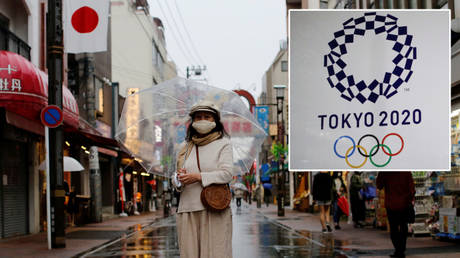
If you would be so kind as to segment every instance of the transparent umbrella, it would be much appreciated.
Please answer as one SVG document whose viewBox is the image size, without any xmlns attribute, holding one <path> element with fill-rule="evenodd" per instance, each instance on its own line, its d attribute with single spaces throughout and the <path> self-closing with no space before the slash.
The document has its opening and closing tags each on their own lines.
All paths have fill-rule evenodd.
<svg viewBox="0 0 460 258">
<path fill-rule="evenodd" d="M 243 184 L 239 182 L 233 184 L 232 183 L 231 188 L 236 189 L 240 189 L 244 191 L 248 191 L 248 188 Z"/>
<path fill-rule="evenodd" d="M 236 93 L 194 81 L 181 78 L 176 78 L 127 96 L 117 130 L 116 139 L 125 145 L 132 156 L 136 157 L 140 164 L 150 173 L 169 176 L 176 170 L 176 154 L 180 145 L 185 139 L 189 118 L 190 108 L 199 101 L 206 100 L 213 101 L 220 109 L 222 122 L 230 137 L 233 147 L 234 171 L 235 175 L 248 172 L 255 159 L 266 134 L 240 97 Z"/>
</svg>

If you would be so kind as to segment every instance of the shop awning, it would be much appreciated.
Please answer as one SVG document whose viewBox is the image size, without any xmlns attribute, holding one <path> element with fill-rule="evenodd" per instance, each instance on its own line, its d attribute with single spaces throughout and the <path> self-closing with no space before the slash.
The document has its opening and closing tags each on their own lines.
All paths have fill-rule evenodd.
<svg viewBox="0 0 460 258">
<path fill-rule="evenodd" d="M 44 72 L 40 70 L 28 60 L 18 54 L 7 51 L 0 51 L 0 107 L 4 107 L 8 111 L 21 115 L 21 116 L 36 122 L 40 122 L 40 113 L 42 109 L 48 105 L 48 75 Z M 79 116 L 78 105 L 73 95 L 67 87 L 63 87 L 63 102 L 64 124 L 78 129 Z"/>
</svg>

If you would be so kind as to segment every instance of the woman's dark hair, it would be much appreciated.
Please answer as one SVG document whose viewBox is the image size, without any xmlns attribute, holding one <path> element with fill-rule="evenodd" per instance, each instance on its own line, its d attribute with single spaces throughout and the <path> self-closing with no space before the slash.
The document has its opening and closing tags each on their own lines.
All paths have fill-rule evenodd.
<svg viewBox="0 0 460 258">
<path fill-rule="evenodd" d="M 332 178 L 341 178 L 342 176 L 342 172 L 333 172 Z"/>
<path fill-rule="evenodd" d="M 215 132 L 220 132 L 222 133 L 220 137 L 217 139 L 220 139 L 224 137 L 225 136 L 229 137 L 229 135 L 226 131 L 221 121 L 219 116 L 216 115 L 218 114 L 212 113 L 211 113 L 215 121 L 216 125 L 217 126 L 210 131 L 209 134 Z M 191 141 L 193 136 L 198 135 L 198 133 L 194 127 L 190 125 L 193 123 L 194 115 L 193 113 L 189 121 L 188 122 L 189 125 L 187 130 L 186 141 Z"/>
</svg>

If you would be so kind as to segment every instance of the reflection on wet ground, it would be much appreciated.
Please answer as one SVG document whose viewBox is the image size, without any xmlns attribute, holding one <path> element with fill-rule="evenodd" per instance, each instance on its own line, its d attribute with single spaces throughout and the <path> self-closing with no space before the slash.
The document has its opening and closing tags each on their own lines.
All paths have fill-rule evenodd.
<svg viewBox="0 0 460 258">
<path fill-rule="evenodd" d="M 346 257 L 345 253 L 335 247 L 345 245 L 347 243 L 339 243 L 333 238 L 333 234 L 325 234 L 305 231 L 297 232 L 278 223 L 246 207 L 241 208 L 233 207 L 233 256 L 238 258 L 255 257 Z M 128 257 L 132 256 L 147 257 L 179 257 L 179 252 L 178 248 L 175 224 L 175 217 L 168 217 L 168 218 L 160 220 L 142 229 L 138 227 L 133 228 L 131 232 L 120 238 L 92 251 L 82 257 Z"/>
</svg>

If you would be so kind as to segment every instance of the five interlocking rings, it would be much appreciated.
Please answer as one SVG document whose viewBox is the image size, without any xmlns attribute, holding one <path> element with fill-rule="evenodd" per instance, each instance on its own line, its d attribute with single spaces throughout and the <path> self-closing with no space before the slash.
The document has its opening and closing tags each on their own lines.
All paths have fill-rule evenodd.
<svg viewBox="0 0 460 258">
<path fill-rule="evenodd" d="M 361 168 L 366 163 L 368 158 L 373 165 L 377 167 L 384 167 L 388 165 L 392 157 L 397 155 L 401 153 L 404 147 L 404 140 L 399 134 L 395 133 L 388 133 L 383 139 L 381 144 L 376 136 L 371 134 L 366 134 L 360 138 L 357 145 L 352 137 L 345 135 L 337 138 L 334 144 L 334 153 L 340 158 L 345 159 L 346 163 L 352 168 Z M 393 135 L 398 137 L 401 141 L 401 147 L 399 151 L 395 153 L 392 153 L 390 148 L 384 144 L 386 138 Z M 353 145 L 347 149 L 344 157 L 338 153 L 336 147 L 337 143 L 343 138 L 349 139 Z M 389 157 L 387 161 L 383 164 L 377 164 L 373 161 L 372 157 L 376 155 L 380 148 L 381 147 L 383 152 Z M 370 137 L 374 139 L 377 144 L 370 149 L 369 156 L 366 149 L 360 145 L 361 141 L 366 137 Z M 364 157 L 364 161 L 358 165 L 353 165 L 349 162 L 348 158 L 354 154 L 357 147 L 359 153 Z"/>
</svg>

